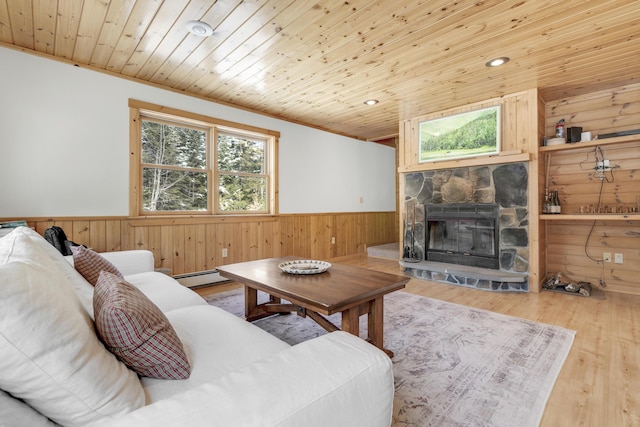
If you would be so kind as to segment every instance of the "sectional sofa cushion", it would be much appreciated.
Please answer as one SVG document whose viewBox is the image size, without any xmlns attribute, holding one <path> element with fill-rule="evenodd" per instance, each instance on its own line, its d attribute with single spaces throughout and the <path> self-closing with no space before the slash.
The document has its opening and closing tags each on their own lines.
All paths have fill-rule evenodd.
<svg viewBox="0 0 640 427">
<path fill-rule="evenodd" d="M 105 349 L 95 334 L 93 323 L 79 302 L 69 282 L 48 257 L 24 235 L 18 234 L 0 239 L 0 388 L 23 401 L 55 422 L 67 426 L 84 426 L 102 418 L 126 414 L 145 405 L 145 395 L 137 376 Z"/>
<path fill-rule="evenodd" d="M 174 279 L 168 275 L 152 271 L 124 276 L 127 282 L 133 285 L 140 290 L 153 301 L 154 304 L 159 307 L 161 311 L 165 313 L 178 308 L 200 305 L 208 306 L 207 302 L 195 292 L 187 287 L 180 284 Z"/>
<path fill-rule="evenodd" d="M 0 389 L 0 425 L 7 426 L 14 426 L 17 424 L 12 424 L 10 420 L 19 420 L 21 426 L 36 427 L 55 427 L 56 425 L 36 411 L 31 407 L 22 401 L 13 397 Z"/>
<path fill-rule="evenodd" d="M 200 385 L 214 381 L 232 371 L 252 364 L 268 356 L 290 348 L 290 345 L 247 321 L 220 308 L 207 305 L 199 305 L 173 310 L 165 313 L 188 353 L 192 368 L 191 376 L 187 380 L 167 381 L 142 376 L 141 381 L 149 403 L 156 402 Z"/>
<path fill-rule="evenodd" d="M 172 380 L 189 378 L 191 368 L 182 344 L 166 316 L 142 292 L 122 278 L 106 271 L 101 271 L 95 287 L 94 300 L 95 323 L 98 334 L 109 350 L 128 366 L 142 376 Z"/>
<path fill-rule="evenodd" d="M 121 278 L 123 277 L 122 273 L 110 262 L 99 254 L 88 248 L 81 246 L 73 247 L 73 261 L 75 269 L 91 284 L 95 286 L 101 271 L 107 271 Z"/>
</svg>

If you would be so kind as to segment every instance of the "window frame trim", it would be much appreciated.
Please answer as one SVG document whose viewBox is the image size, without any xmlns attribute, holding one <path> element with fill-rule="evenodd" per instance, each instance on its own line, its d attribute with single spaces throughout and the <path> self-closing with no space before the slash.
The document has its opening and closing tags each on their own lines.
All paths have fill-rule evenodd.
<svg viewBox="0 0 640 427">
<path fill-rule="evenodd" d="M 250 217 L 278 215 L 278 149 L 280 132 L 248 125 L 215 118 L 133 99 L 128 99 L 130 121 L 129 138 L 129 218 L 183 217 L 187 216 L 202 217 Z M 141 122 L 144 117 L 155 119 L 172 123 L 182 122 L 187 126 L 192 126 L 200 128 L 208 128 L 207 161 L 209 165 L 209 182 L 210 188 L 214 194 L 209 194 L 208 201 L 209 211 L 201 213 L 197 211 L 176 211 L 148 212 L 142 210 L 142 174 L 143 168 L 141 146 Z M 217 146 L 217 135 L 219 130 L 226 132 L 257 136 L 262 138 L 266 137 L 267 143 L 265 147 L 265 164 L 268 190 L 267 199 L 268 210 L 259 212 L 247 212 L 237 211 L 220 213 L 217 208 L 218 198 L 217 190 L 218 176 L 216 152 Z"/>
</svg>

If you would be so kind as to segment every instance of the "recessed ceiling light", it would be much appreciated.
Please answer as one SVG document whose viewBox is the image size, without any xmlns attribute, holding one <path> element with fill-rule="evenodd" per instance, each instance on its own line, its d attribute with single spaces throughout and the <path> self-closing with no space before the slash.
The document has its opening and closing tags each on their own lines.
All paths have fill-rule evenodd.
<svg viewBox="0 0 640 427">
<path fill-rule="evenodd" d="M 367 105 L 374 105 L 378 103 L 379 101 L 375 99 L 371 99 L 364 101 L 364 104 Z"/>
<path fill-rule="evenodd" d="M 504 64 L 508 62 L 509 62 L 510 58 L 506 57 L 498 57 L 500 58 L 496 58 L 489 61 L 485 64 L 488 67 L 496 67 Z"/>
<path fill-rule="evenodd" d="M 189 32 L 194 35 L 203 37 L 210 36 L 213 32 L 213 28 L 208 24 L 202 21 L 193 20 L 186 23 L 186 27 Z"/>
</svg>

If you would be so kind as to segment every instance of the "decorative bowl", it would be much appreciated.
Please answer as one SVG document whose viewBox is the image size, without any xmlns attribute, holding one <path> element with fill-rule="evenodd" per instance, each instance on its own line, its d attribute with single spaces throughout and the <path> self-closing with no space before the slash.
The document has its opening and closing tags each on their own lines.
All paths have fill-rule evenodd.
<svg viewBox="0 0 640 427">
<path fill-rule="evenodd" d="M 317 274 L 327 271 L 331 266 L 331 264 L 327 262 L 318 260 L 295 260 L 291 261 L 283 262 L 277 266 L 283 271 L 290 274 L 300 274 L 304 275 Z"/>
</svg>

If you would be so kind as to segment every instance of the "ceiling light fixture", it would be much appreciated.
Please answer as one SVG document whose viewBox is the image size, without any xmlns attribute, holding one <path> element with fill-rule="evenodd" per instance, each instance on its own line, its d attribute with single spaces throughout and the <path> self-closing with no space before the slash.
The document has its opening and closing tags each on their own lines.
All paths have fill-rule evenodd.
<svg viewBox="0 0 640 427">
<path fill-rule="evenodd" d="M 364 104 L 367 105 L 374 105 L 378 103 L 379 101 L 375 99 L 371 99 L 364 101 Z"/>
<path fill-rule="evenodd" d="M 500 58 L 496 58 L 489 61 L 485 64 L 488 67 L 496 67 L 505 64 L 511 59 L 507 57 L 498 57 Z"/>
<path fill-rule="evenodd" d="M 194 35 L 204 37 L 209 36 L 213 34 L 213 28 L 208 24 L 202 21 L 193 20 L 186 23 L 186 27 L 189 32 Z"/>
</svg>

